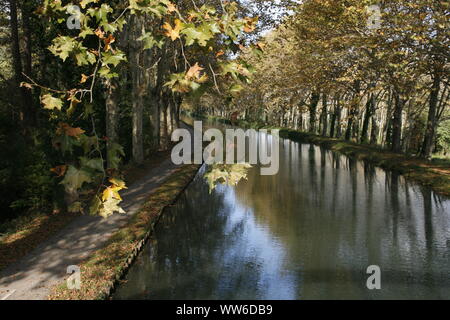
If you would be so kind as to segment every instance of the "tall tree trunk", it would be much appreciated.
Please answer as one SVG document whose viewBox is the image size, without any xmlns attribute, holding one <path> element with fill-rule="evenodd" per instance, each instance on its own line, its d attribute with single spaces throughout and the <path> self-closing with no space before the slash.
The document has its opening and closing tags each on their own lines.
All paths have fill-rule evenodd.
<svg viewBox="0 0 450 320">
<path fill-rule="evenodd" d="M 25 90 L 24 88 L 20 88 L 20 84 L 23 80 L 22 71 L 22 61 L 20 53 L 19 36 L 18 22 L 17 13 L 17 5 L 16 0 L 9 0 L 10 19 L 11 35 L 11 51 L 13 60 L 14 82 L 15 93 L 19 102 L 19 117 L 21 121 L 23 127 L 26 128 L 24 123 L 26 115 L 25 116 L 26 111 Z"/>
<path fill-rule="evenodd" d="M 440 87 L 441 83 L 441 74 L 437 69 L 434 74 L 433 80 L 433 84 L 431 90 L 430 96 L 428 117 L 426 130 L 422 148 L 421 152 L 421 156 L 425 158 L 430 159 L 433 151 L 436 132 L 437 122 L 437 108 L 438 104 Z"/>
<path fill-rule="evenodd" d="M 140 63 L 140 56 L 141 52 L 139 42 L 137 39 L 139 37 L 138 33 L 140 32 L 140 22 L 138 17 L 133 16 L 131 25 L 132 31 L 131 29 L 130 56 L 130 63 L 132 87 L 132 158 L 134 163 L 138 164 L 142 164 L 144 160 L 143 139 L 143 108 L 141 71 L 139 67 Z"/>
<path fill-rule="evenodd" d="M 402 96 L 398 93 L 395 94 L 395 99 L 394 112 L 392 122 L 392 141 L 391 150 L 395 152 L 401 152 L 402 150 L 401 146 L 402 132 L 402 115 L 404 104 L 404 100 Z"/>
<path fill-rule="evenodd" d="M 164 94 L 161 94 L 161 98 L 159 99 L 160 119 L 160 146 L 161 150 L 167 150 L 168 145 L 169 141 L 168 133 L 167 110 L 168 110 L 167 103 L 166 99 Z"/>
<path fill-rule="evenodd" d="M 322 112 L 321 116 L 322 122 L 322 136 L 326 137 L 327 136 L 328 128 L 328 114 L 327 95 L 324 93 L 322 97 Z"/>
<path fill-rule="evenodd" d="M 371 145 L 375 145 L 377 144 L 379 129 L 378 123 L 376 118 L 374 114 L 372 117 L 371 133 L 370 138 L 370 143 Z"/>
<path fill-rule="evenodd" d="M 370 121 L 373 115 L 375 103 L 375 97 L 373 93 L 370 93 L 368 99 L 366 103 L 366 109 L 364 118 L 363 123 L 360 142 L 364 144 L 369 142 L 369 133 L 368 135 Z"/>
<path fill-rule="evenodd" d="M 106 82 L 106 89 L 107 89 L 105 105 L 106 105 L 106 134 L 108 139 L 107 142 L 107 151 L 111 150 L 113 144 L 118 143 L 118 139 L 117 128 L 119 118 L 118 101 L 118 89 L 119 91 L 118 81 L 115 79 L 111 79 Z M 112 168 L 112 164 L 113 160 L 110 158 L 111 156 L 110 152 L 107 152 L 107 164 L 108 168 Z"/>
<path fill-rule="evenodd" d="M 21 6 L 22 17 L 23 31 L 24 53 L 24 72 L 27 76 L 32 77 L 32 43 L 31 34 L 32 34 L 30 22 L 30 17 L 33 10 L 31 6 L 32 4 L 27 1 L 22 1 Z M 23 97 L 28 119 L 30 125 L 35 126 L 37 122 L 37 111 L 33 103 L 32 95 L 30 90 L 23 89 Z"/>
<path fill-rule="evenodd" d="M 315 90 L 312 94 L 310 103 L 309 108 L 310 117 L 309 120 L 309 131 L 312 133 L 316 133 L 316 117 L 317 107 L 320 100 L 320 92 L 316 91 Z"/>
<path fill-rule="evenodd" d="M 160 138 L 160 110 L 158 100 L 155 94 L 152 94 L 151 98 L 150 113 L 150 119 L 152 142 L 152 149 L 157 150 L 158 150 L 159 146 Z"/>
</svg>

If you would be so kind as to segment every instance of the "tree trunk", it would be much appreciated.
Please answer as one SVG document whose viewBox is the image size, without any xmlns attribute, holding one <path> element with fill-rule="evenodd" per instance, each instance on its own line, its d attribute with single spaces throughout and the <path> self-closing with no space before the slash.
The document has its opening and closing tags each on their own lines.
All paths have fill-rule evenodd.
<svg viewBox="0 0 450 320">
<path fill-rule="evenodd" d="M 10 19 L 11 35 L 11 51 L 13 60 L 14 82 L 15 93 L 19 102 L 19 117 L 21 121 L 23 127 L 25 128 L 24 122 L 25 120 L 26 107 L 25 94 L 25 88 L 20 88 L 20 84 L 23 80 L 22 71 L 22 61 L 20 53 L 19 36 L 18 24 L 17 11 L 17 5 L 16 0 L 9 0 Z"/>
<path fill-rule="evenodd" d="M 437 109 L 441 80 L 441 75 L 437 70 L 434 75 L 433 84 L 431 90 L 430 96 L 428 117 L 426 130 L 422 148 L 421 152 L 421 156 L 425 158 L 430 159 L 433 151 L 437 125 Z"/>
<path fill-rule="evenodd" d="M 324 93 L 322 97 L 322 113 L 321 117 L 322 121 L 322 136 L 326 137 L 327 136 L 328 128 L 328 112 L 327 107 L 328 109 L 327 102 L 327 95 Z"/>
<path fill-rule="evenodd" d="M 316 91 L 315 90 L 312 94 L 310 103 L 309 108 L 310 117 L 309 122 L 309 132 L 314 133 L 316 133 L 316 117 L 317 107 L 320 100 L 320 93 Z"/>
<path fill-rule="evenodd" d="M 133 16 L 131 25 L 132 31 L 131 29 L 130 56 L 130 63 L 132 87 L 132 158 L 134 163 L 138 164 L 142 164 L 144 160 L 143 139 L 143 108 L 141 72 L 139 67 L 140 63 L 140 50 L 139 41 L 137 41 L 139 30 L 140 32 L 140 23 L 139 18 Z"/>
<path fill-rule="evenodd" d="M 368 135 L 370 121 L 373 115 L 374 110 L 375 100 L 374 102 L 375 97 L 373 93 L 371 93 L 368 98 L 367 102 L 366 103 L 366 110 L 363 123 L 360 142 L 364 144 L 369 142 L 369 133 Z"/>
<path fill-rule="evenodd" d="M 111 79 L 106 82 L 107 95 L 105 103 L 106 107 L 106 134 L 108 139 L 107 142 L 107 150 L 110 150 L 113 144 L 118 142 L 117 126 L 119 117 L 118 106 L 118 83 L 116 79 Z M 107 164 L 108 168 L 112 168 L 112 159 L 110 159 L 111 154 L 107 151 Z"/>
<path fill-rule="evenodd" d="M 391 150 L 395 152 L 400 152 L 402 151 L 401 147 L 402 131 L 402 113 L 404 105 L 404 100 L 401 96 L 400 94 L 396 93 L 395 98 L 394 112 L 393 116 L 392 125 L 392 141 Z"/>
<path fill-rule="evenodd" d="M 27 76 L 32 77 L 32 46 L 30 18 L 33 8 L 31 8 L 31 4 L 26 1 L 22 1 L 21 9 L 22 15 L 23 32 L 24 52 L 24 72 Z M 27 114 L 28 113 L 27 117 L 30 125 L 35 126 L 37 122 L 37 111 L 33 103 L 32 96 L 30 90 L 23 89 L 24 101 Z"/>
</svg>

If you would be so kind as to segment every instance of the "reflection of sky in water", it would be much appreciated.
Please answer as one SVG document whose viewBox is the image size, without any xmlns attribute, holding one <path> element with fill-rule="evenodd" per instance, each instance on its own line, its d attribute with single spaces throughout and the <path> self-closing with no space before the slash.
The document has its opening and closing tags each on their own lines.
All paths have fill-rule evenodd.
<svg viewBox="0 0 450 320">
<path fill-rule="evenodd" d="M 285 250 L 281 242 L 270 234 L 270 230 L 268 226 L 260 225 L 256 222 L 252 210 L 241 205 L 236 200 L 235 189 L 227 186 L 221 186 L 215 191 L 224 193 L 224 201 L 225 205 L 222 214 L 228 214 L 227 222 L 224 228 L 224 234 L 228 237 L 236 237 L 234 243 L 226 248 L 226 252 L 220 253 L 225 266 L 229 260 L 232 264 L 229 269 L 240 267 L 238 261 L 243 263 L 250 262 L 252 264 L 245 266 L 251 268 L 250 272 L 254 272 L 256 277 L 255 282 L 260 294 L 259 299 L 296 299 L 296 291 L 295 287 L 298 280 L 283 267 L 287 258 Z M 231 287 L 234 280 L 234 273 L 226 274 L 220 286 L 227 286 Z M 238 227 L 241 233 L 234 232 Z"/>
</svg>

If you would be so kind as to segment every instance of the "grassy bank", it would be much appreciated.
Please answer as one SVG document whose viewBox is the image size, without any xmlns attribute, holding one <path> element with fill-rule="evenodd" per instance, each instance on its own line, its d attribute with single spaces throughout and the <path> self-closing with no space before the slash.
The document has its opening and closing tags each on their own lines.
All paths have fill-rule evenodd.
<svg viewBox="0 0 450 320">
<path fill-rule="evenodd" d="M 4 223 L 0 225 L 0 271 L 9 265 L 17 261 L 36 248 L 39 244 L 53 236 L 77 217 L 81 215 L 67 212 L 34 212 Z M 129 185 L 136 180 L 146 172 L 156 167 L 171 156 L 169 152 L 157 152 L 141 166 L 127 166 L 123 168 L 125 179 Z"/>
<path fill-rule="evenodd" d="M 284 128 L 277 128 L 269 126 L 256 122 L 251 122 L 239 119 L 237 125 L 244 128 L 252 128 L 259 129 L 263 128 L 270 129 L 280 129 L 280 136 L 301 143 L 312 143 L 342 154 L 355 159 L 367 161 L 384 169 L 398 172 L 407 178 L 411 179 L 423 185 L 431 187 L 436 192 L 443 195 L 450 196 L 450 160 L 446 159 L 433 159 L 431 162 L 426 160 L 388 151 L 376 146 L 366 145 L 359 144 L 343 140 L 325 137 L 317 135 Z M 190 114 L 194 117 L 211 121 L 216 121 L 230 125 L 231 121 L 227 119 L 215 116 L 209 116 L 198 114 Z"/>
<path fill-rule="evenodd" d="M 185 165 L 172 175 L 158 188 L 149 196 L 148 200 L 140 211 L 131 217 L 127 225 L 119 230 L 111 237 L 103 248 L 96 251 L 86 260 L 80 265 L 82 285 L 80 290 L 69 290 L 64 283 L 53 288 L 49 298 L 55 300 L 80 300 L 107 299 L 110 295 L 113 289 L 124 275 L 150 236 L 155 225 L 162 214 L 167 207 L 174 203 L 179 196 L 190 183 L 199 169 L 199 165 Z"/>
</svg>

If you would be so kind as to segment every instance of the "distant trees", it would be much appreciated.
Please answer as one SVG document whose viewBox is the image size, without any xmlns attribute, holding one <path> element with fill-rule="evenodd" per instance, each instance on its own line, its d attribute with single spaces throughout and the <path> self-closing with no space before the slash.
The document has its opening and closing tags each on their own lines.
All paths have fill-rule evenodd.
<svg viewBox="0 0 450 320">
<path fill-rule="evenodd" d="M 448 2 L 417 0 L 407 1 L 389 0 L 380 2 L 381 23 L 378 29 L 368 25 L 372 12 L 368 11 L 368 6 L 376 3 L 368 1 L 305 0 L 297 6 L 293 15 L 287 18 L 283 24 L 260 40 L 265 55 L 249 54 L 248 60 L 252 62 L 256 70 L 252 83 L 234 97 L 230 110 L 239 106 L 253 111 L 245 113 L 255 120 L 263 120 L 273 124 L 280 124 L 327 136 L 342 138 L 363 143 L 379 144 L 398 152 L 409 152 L 429 159 L 436 144 L 436 132 L 443 119 L 449 115 L 449 22 L 450 9 Z"/>
</svg>

